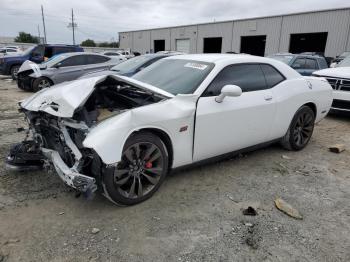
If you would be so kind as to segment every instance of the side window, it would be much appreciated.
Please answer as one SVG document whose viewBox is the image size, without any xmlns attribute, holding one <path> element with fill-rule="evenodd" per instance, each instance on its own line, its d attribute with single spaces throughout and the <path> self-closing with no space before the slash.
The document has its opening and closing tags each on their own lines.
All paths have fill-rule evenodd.
<svg viewBox="0 0 350 262">
<path fill-rule="evenodd" d="M 47 46 L 49 47 L 45 47 L 45 50 L 44 57 L 51 58 L 53 55 L 53 47 Z"/>
<path fill-rule="evenodd" d="M 291 67 L 295 69 L 304 68 L 305 66 L 305 59 L 303 58 L 297 58 L 293 63 Z"/>
<path fill-rule="evenodd" d="M 232 65 L 225 68 L 217 75 L 213 81 L 209 86 L 205 92 L 203 96 L 216 96 L 220 94 L 222 87 L 229 84 L 236 85 L 242 88 L 242 91 L 245 92 L 255 91 L 267 89 L 267 87 L 264 75 L 259 65 L 257 64 L 242 64 L 238 65 Z"/>
<path fill-rule="evenodd" d="M 110 58 L 102 56 L 96 55 L 88 55 L 86 56 L 87 60 L 87 64 L 93 64 L 102 63 L 106 62 L 110 60 Z"/>
<path fill-rule="evenodd" d="M 305 65 L 305 69 L 318 69 L 317 64 L 315 59 L 311 59 L 307 58 L 306 61 Z"/>
<path fill-rule="evenodd" d="M 37 46 L 32 52 L 32 57 L 43 57 L 44 55 L 44 46 Z"/>
<path fill-rule="evenodd" d="M 269 65 L 265 64 L 261 64 L 261 68 L 265 76 L 268 87 L 271 88 L 283 81 L 285 80 L 285 77 L 278 71 L 273 67 Z"/>
<path fill-rule="evenodd" d="M 320 67 L 320 69 L 328 68 L 328 66 L 327 61 L 323 58 L 322 58 L 318 59 L 318 60 Z"/>
<path fill-rule="evenodd" d="M 61 67 L 73 66 L 84 65 L 86 64 L 86 60 L 84 55 L 80 55 L 76 56 L 73 56 L 66 59 L 61 62 Z"/>
</svg>

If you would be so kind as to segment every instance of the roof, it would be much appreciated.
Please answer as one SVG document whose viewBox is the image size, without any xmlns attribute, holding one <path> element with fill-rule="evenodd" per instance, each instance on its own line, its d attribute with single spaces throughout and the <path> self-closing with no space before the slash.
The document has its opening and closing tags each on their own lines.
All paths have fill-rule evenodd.
<svg viewBox="0 0 350 262">
<path fill-rule="evenodd" d="M 182 25 L 153 28 L 136 30 L 124 31 L 118 33 L 125 33 L 136 32 L 154 30 L 164 29 L 175 28 L 193 26 L 202 25 L 215 24 L 240 21 L 253 20 L 259 19 L 270 18 L 286 16 L 296 15 L 307 14 L 324 12 L 331 11 L 343 11 L 347 9 L 350 9 L 350 6 L 348 6 L 341 8 L 327 9 L 319 10 L 315 10 L 300 12 L 296 12 L 281 14 L 266 16 L 259 16 L 247 18 L 234 19 L 230 20 L 226 20 L 211 22 L 199 23 Z"/>
<path fill-rule="evenodd" d="M 253 56 L 244 54 L 221 54 L 217 53 L 219 54 L 195 54 L 181 55 L 171 56 L 166 59 L 177 59 L 190 60 L 206 62 L 211 63 L 215 63 L 220 61 L 229 60 L 239 60 L 243 58 L 249 58 L 249 57 L 258 59 L 262 57 Z"/>
</svg>

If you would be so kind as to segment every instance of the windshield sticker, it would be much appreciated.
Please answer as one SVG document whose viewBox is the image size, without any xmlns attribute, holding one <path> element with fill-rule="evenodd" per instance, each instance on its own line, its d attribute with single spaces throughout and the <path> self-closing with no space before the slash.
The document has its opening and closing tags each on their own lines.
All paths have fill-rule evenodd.
<svg viewBox="0 0 350 262">
<path fill-rule="evenodd" d="M 202 70 L 205 70 L 208 66 L 204 64 L 194 63 L 188 63 L 183 66 L 186 67 Z"/>
</svg>

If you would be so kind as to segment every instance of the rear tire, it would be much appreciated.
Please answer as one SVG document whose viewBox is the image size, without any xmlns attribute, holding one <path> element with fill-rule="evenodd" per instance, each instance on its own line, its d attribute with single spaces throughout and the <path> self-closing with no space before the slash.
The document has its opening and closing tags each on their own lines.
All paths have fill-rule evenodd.
<svg viewBox="0 0 350 262">
<path fill-rule="evenodd" d="M 149 199 L 158 189 L 162 183 L 168 171 L 168 153 L 165 145 L 159 137 L 149 132 L 141 132 L 130 137 L 125 143 L 121 160 L 116 167 L 108 169 L 104 175 L 103 180 L 104 190 L 107 197 L 115 203 L 119 205 L 134 205 Z"/>
<path fill-rule="evenodd" d="M 52 83 L 48 78 L 44 77 L 40 77 L 36 79 L 35 79 L 32 84 L 32 90 L 35 92 L 42 90 L 42 89 L 50 87 L 52 84 Z"/>
<path fill-rule="evenodd" d="M 302 106 L 296 113 L 293 118 L 289 128 L 285 136 L 281 140 L 281 144 L 285 149 L 297 151 L 303 149 L 307 145 L 311 138 L 313 132 L 315 119 L 315 115 L 312 109 L 308 106 Z"/>
<path fill-rule="evenodd" d="M 12 79 L 14 80 L 18 79 L 17 78 L 18 71 L 20 67 L 19 65 L 16 65 L 12 66 L 10 71 Z"/>
</svg>

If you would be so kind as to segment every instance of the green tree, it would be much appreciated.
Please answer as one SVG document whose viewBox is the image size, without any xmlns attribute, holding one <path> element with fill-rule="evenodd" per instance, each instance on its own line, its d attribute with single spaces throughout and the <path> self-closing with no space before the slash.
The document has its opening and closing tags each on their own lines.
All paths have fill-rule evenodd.
<svg viewBox="0 0 350 262">
<path fill-rule="evenodd" d="M 102 42 L 97 45 L 100 47 L 104 47 L 113 48 L 117 48 L 119 47 L 119 43 L 117 42 Z"/>
<path fill-rule="evenodd" d="M 28 43 L 39 43 L 39 38 L 30 34 L 31 33 L 19 32 L 19 35 L 15 38 L 15 42 Z"/>
<path fill-rule="evenodd" d="M 90 47 L 96 47 L 96 43 L 92 40 L 90 39 L 88 39 L 84 41 L 81 43 L 81 46 Z"/>
</svg>

